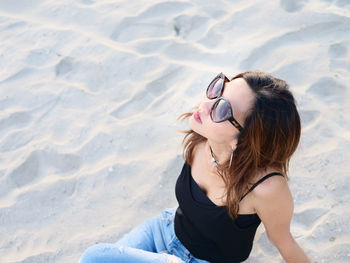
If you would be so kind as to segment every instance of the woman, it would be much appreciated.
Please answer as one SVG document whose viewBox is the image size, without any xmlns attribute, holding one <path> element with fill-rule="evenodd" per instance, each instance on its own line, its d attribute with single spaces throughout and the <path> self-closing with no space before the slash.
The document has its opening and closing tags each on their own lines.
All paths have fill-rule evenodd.
<svg viewBox="0 0 350 263">
<path fill-rule="evenodd" d="M 293 97 L 285 81 L 261 72 L 246 72 L 237 75 L 230 80 L 221 73 L 210 83 L 206 91 L 207 99 L 203 100 L 194 112 L 182 114 L 180 118 L 184 119 L 189 118 L 190 128 L 184 139 L 184 165 L 176 183 L 175 192 L 180 207 L 166 210 L 159 216 L 148 220 L 132 231 L 115 244 L 98 244 L 88 249 L 81 258 L 81 263 L 100 262 L 180 262 L 203 263 L 208 262 L 219 263 L 244 261 L 250 254 L 256 230 L 262 220 L 269 239 L 278 249 L 286 262 L 311 262 L 290 233 L 290 223 L 293 211 L 293 200 L 287 182 L 287 172 L 290 158 L 295 151 L 299 142 L 301 129 L 300 120 Z"/>
</svg>

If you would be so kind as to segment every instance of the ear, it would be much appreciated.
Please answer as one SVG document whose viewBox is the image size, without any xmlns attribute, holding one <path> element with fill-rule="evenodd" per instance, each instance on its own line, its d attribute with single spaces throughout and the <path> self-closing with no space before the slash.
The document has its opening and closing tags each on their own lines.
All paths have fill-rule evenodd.
<svg viewBox="0 0 350 263">
<path fill-rule="evenodd" d="M 230 144 L 230 146 L 233 152 L 237 147 L 237 139 L 234 139 Z"/>
</svg>

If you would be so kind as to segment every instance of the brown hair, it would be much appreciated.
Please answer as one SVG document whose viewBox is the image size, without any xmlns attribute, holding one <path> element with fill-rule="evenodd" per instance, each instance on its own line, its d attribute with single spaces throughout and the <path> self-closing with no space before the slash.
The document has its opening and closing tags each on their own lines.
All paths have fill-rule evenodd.
<svg viewBox="0 0 350 263">
<path fill-rule="evenodd" d="M 229 160 L 218 166 L 218 172 L 224 181 L 226 186 L 226 204 L 229 214 L 233 219 L 237 217 L 240 199 L 245 193 L 254 177 L 259 170 L 269 167 L 281 172 L 288 179 L 287 173 L 290 159 L 297 147 L 300 139 L 301 129 L 300 118 L 296 107 L 294 98 L 287 83 L 283 80 L 274 77 L 266 73 L 254 71 L 248 71 L 237 75 L 231 79 L 243 78 L 255 94 L 255 99 L 250 112 L 246 118 L 243 125 L 244 129 L 239 133 L 237 146 L 233 154 L 232 164 L 229 169 Z M 183 157 L 188 164 L 192 165 L 194 148 L 197 144 L 207 139 L 192 130 L 181 131 L 186 134 L 183 140 Z M 183 120 L 191 116 L 191 112 L 180 114 L 178 119 Z"/>
</svg>

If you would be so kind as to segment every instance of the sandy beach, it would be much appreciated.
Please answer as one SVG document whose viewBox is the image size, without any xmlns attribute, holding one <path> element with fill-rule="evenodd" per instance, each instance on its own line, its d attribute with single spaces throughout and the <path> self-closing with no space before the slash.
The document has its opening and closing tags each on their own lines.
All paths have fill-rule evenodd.
<svg viewBox="0 0 350 263">
<path fill-rule="evenodd" d="M 350 262 L 350 7 L 350 0 L 234 0 L 125 1 L 119 0 L 0 0 L 0 263 L 76 262 L 87 247 L 99 242 L 116 242 L 121 236 L 146 219 L 159 214 L 164 208 L 176 206 L 174 186 L 183 164 L 181 143 L 184 136 L 176 130 L 188 128 L 188 123 L 176 121 L 179 114 L 190 111 L 204 97 L 207 84 L 221 71 L 230 77 L 247 70 L 261 70 L 287 80 L 295 96 L 302 120 L 302 136 L 300 145 L 290 164 L 289 183 L 294 199 L 295 209 L 291 227 L 292 234 L 314 263 Z M 278 251 L 269 241 L 261 223 L 256 236 L 251 256 L 246 262 L 284 262 Z"/>
</svg>

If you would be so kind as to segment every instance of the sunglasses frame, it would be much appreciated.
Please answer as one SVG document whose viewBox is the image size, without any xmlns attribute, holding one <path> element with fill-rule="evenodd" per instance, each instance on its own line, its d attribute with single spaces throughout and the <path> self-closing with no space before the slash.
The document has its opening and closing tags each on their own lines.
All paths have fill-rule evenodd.
<svg viewBox="0 0 350 263">
<path fill-rule="evenodd" d="M 212 121 L 216 123 L 218 123 L 223 122 L 227 120 L 230 121 L 231 124 L 240 131 L 244 130 L 243 129 L 243 128 L 233 116 L 233 111 L 230 102 L 221 96 L 224 90 L 225 84 L 225 83 L 231 81 L 222 73 L 220 73 L 212 80 L 208 86 L 206 91 L 206 95 L 208 99 L 217 99 L 214 103 L 210 111 L 210 116 Z M 213 111 L 221 100 L 225 101 L 229 105 L 230 109 L 230 116 L 222 120 L 218 121 L 214 121 L 212 115 Z M 223 80 L 223 83 L 219 91 L 219 95 L 214 97 L 209 97 L 208 94 L 209 88 L 216 80 L 221 79 Z"/>
</svg>

